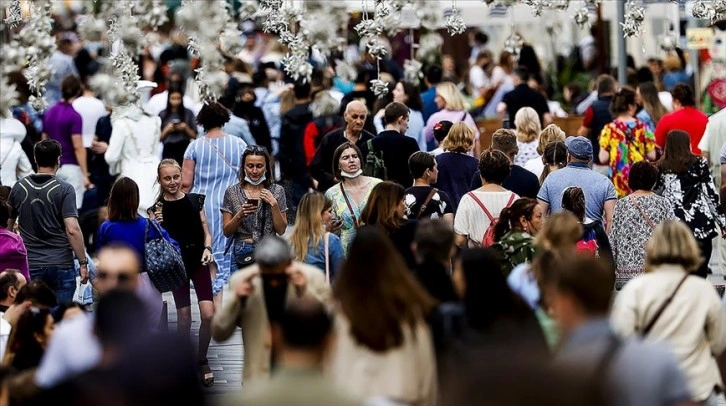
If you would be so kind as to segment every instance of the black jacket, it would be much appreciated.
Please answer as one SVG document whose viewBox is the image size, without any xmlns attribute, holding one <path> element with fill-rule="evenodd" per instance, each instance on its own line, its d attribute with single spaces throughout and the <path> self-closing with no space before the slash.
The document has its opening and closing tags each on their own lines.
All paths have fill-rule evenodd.
<svg viewBox="0 0 726 406">
<path fill-rule="evenodd" d="M 326 191 L 336 183 L 335 179 L 338 175 L 332 174 L 333 158 L 335 150 L 341 145 L 347 141 L 344 132 L 345 128 L 341 128 L 330 132 L 323 137 L 312 161 L 310 167 L 310 172 L 313 178 L 318 181 L 318 190 L 324 193 Z M 372 134 L 364 130 L 355 145 L 362 150 L 362 146 L 370 139 L 374 137 Z M 361 159 L 361 167 L 365 164 L 366 155 L 362 153 Z"/>
<path fill-rule="evenodd" d="M 312 114 L 309 108 L 309 103 L 304 103 L 295 106 L 282 117 L 279 145 L 279 150 L 278 159 L 280 163 L 280 168 L 283 179 L 293 179 L 297 181 L 307 180 L 307 187 L 309 184 L 309 175 L 305 159 L 305 153 L 303 145 L 305 127 L 313 120 Z"/>
<path fill-rule="evenodd" d="M 259 146 L 264 146 L 271 155 L 272 153 L 272 144 L 270 130 L 269 126 L 266 120 L 262 109 L 256 106 L 252 103 L 246 103 L 240 102 L 235 105 L 232 113 L 236 116 L 247 120 L 251 134 Z"/>
<path fill-rule="evenodd" d="M 419 150 L 419 146 L 415 140 L 397 131 L 391 131 L 387 130 L 380 133 L 372 139 L 371 143 L 375 154 L 382 154 L 383 159 L 387 172 L 388 180 L 396 182 L 407 188 L 413 185 L 413 178 L 409 171 L 408 160 L 411 155 Z M 369 152 L 367 142 L 361 148 L 363 155 L 367 156 Z"/>
<path fill-rule="evenodd" d="M 536 199 L 540 186 L 537 176 L 531 172 L 517 165 L 511 165 L 511 173 L 505 180 L 501 186 L 511 191 L 522 197 L 526 197 Z M 470 189 L 473 190 L 482 186 L 482 183 L 479 170 L 478 170 L 472 178 Z"/>
</svg>

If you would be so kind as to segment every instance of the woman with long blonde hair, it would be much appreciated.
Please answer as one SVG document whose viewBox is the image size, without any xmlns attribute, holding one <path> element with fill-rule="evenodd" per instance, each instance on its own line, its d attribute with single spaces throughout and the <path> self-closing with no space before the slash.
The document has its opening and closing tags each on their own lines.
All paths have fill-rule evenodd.
<svg viewBox="0 0 726 406">
<path fill-rule="evenodd" d="M 427 143 L 431 143 L 435 142 L 433 128 L 435 124 L 441 121 L 449 121 L 453 123 L 464 122 L 475 131 L 473 150 L 468 153 L 476 158 L 480 154 L 479 141 L 480 135 L 477 125 L 473 118 L 467 111 L 467 106 L 464 98 L 460 90 L 452 82 L 442 82 L 436 86 L 436 95 L 434 100 L 437 106 L 440 110 L 429 117 L 424 128 L 424 132 Z"/>
<path fill-rule="evenodd" d="M 646 82 L 639 84 L 636 90 L 636 101 L 643 107 L 641 111 L 636 114 L 637 119 L 645 123 L 650 131 L 654 132 L 657 124 L 662 117 L 668 113 L 668 109 L 663 105 L 659 98 L 659 94 L 658 90 L 653 82 Z"/>
<path fill-rule="evenodd" d="M 524 168 L 535 174 L 537 177 L 541 177 L 545 167 L 545 163 L 543 159 L 547 145 L 554 142 L 564 142 L 566 138 L 566 134 L 560 127 L 555 124 L 549 124 L 539 133 L 539 141 L 536 149 L 537 157 L 529 160 L 525 163 Z"/>
<path fill-rule="evenodd" d="M 517 137 L 517 143 L 519 151 L 514 160 L 514 165 L 524 166 L 530 160 L 538 157 L 537 149 L 539 146 L 539 137 L 542 130 L 538 114 L 532 107 L 523 107 L 518 110 L 515 116 L 514 121 Z"/>
<path fill-rule="evenodd" d="M 334 218 L 331 200 L 319 192 L 313 192 L 304 195 L 300 202 L 293 231 L 289 239 L 297 260 L 317 267 L 326 273 L 326 280 L 332 281 L 338 268 L 344 257 L 342 244 L 339 236 L 328 231 L 340 225 L 340 221 Z"/>
</svg>

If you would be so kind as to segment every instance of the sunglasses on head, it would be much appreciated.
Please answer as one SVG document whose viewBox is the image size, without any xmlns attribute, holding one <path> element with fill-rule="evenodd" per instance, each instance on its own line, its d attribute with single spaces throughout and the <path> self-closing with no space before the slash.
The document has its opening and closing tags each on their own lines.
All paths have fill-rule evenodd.
<svg viewBox="0 0 726 406">
<path fill-rule="evenodd" d="M 254 145 L 250 145 L 245 148 L 245 152 L 260 153 L 268 153 L 267 149 L 263 146 Z"/>
</svg>

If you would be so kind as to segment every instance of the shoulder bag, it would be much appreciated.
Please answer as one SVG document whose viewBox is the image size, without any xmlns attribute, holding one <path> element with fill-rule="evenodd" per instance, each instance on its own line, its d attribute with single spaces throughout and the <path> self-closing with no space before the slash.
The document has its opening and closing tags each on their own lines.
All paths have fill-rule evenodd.
<svg viewBox="0 0 726 406">
<path fill-rule="evenodd" d="M 641 335 L 643 338 L 647 336 L 654 326 L 664 311 L 672 301 L 674 297 L 678 291 L 685 281 L 691 274 L 687 273 L 680 281 L 674 290 L 671 294 L 658 309 L 650 321 L 641 332 Z"/>
<path fill-rule="evenodd" d="M 428 206 L 428 205 L 433 197 L 438 191 L 438 189 L 436 188 L 432 188 L 432 189 L 425 200 L 420 208 L 418 213 L 416 217 L 417 220 L 421 218 Z"/>
<path fill-rule="evenodd" d="M 640 213 L 643 218 L 644 218 L 651 228 L 653 230 L 655 230 L 656 226 L 654 222 L 652 220 L 637 202 L 637 198 L 633 196 L 631 196 L 630 200 L 634 206 Z"/>
<path fill-rule="evenodd" d="M 165 239 L 157 223 L 147 218 L 144 236 L 144 249 L 146 268 L 149 278 L 159 292 L 163 293 L 176 290 L 187 282 L 187 277 L 186 272 L 181 254 L 170 242 Z M 160 237 L 153 239 L 149 239 L 149 230 L 152 225 L 155 229 Z"/>
<path fill-rule="evenodd" d="M 343 186 L 343 182 L 339 183 L 339 184 L 341 191 L 346 203 L 349 210 L 354 223 L 355 228 L 359 228 L 359 222 L 357 217 L 347 196 Z"/>
</svg>

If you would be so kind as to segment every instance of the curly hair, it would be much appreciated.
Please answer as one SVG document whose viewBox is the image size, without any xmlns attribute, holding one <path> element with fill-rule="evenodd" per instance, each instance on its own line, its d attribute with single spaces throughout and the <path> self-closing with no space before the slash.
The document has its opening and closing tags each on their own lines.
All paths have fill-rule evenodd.
<svg viewBox="0 0 726 406">
<path fill-rule="evenodd" d="M 210 102 L 204 104 L 197 116 L 196 119 L 197 124 L 201 125 L 205 132 L 215 128 L 220 128 L 230 120 L 230 111 L 220 103 L 216 102 Z"/>
</svg>

